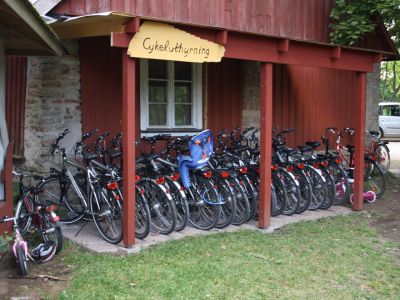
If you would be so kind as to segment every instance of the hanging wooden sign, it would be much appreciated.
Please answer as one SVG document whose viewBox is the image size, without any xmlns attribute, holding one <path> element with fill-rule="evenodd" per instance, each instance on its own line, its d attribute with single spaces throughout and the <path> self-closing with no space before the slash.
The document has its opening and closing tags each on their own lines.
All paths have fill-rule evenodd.
<svg viewBox="0 0 400 300">
<path fill-rule="evenodd" d="M 136 33 L 130 42 L 127 53 L 131 57 L 154 59 L 178 61 L 201 63 L 202 62 L 220 62 L 224 54 L 225 50 L 224 46 L 206 40 L 195 36 L 191 34 L 167 24 L 147 21 L 142 24 L 138 33 Z"/>
</svg>

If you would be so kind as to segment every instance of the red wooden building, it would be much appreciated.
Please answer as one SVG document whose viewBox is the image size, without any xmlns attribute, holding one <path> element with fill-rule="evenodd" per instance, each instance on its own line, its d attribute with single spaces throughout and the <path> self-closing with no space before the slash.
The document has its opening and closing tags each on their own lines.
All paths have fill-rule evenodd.
<svg viewBox="0 0 400 300">
<path fill-rule="evenodd" d="M 261 128 L 261 182 L 259 227 L 269 226 L 269 215 L 270 183 L 271 132 L 273 127 L 293 127 L 298 129 L 290 142 L 296 145 L 308 140 L 318 140 L 325 127 L 357 127 L 356 141 L 357 157 L 363 158 L 365 124 L 366 76 L 381 59 L 398 54 L 383 25 L 378 23 L 375 33 L 369 35 L 355 47 L 340 47 L 329 43 L 329 16 L 334 0 L 198 0 L 138 0 L 134 1 L 114 0 L 63 0 L 47 14 L 60 19 L 51 26 L 62 39 L 78 39 L 81 79 L 82 123 L 84 131 L 94 128 L 116 132 L 123 130 L 125 134 L 124 178 L 133 183 L 135 171 L 134 159 L 136 150 L 133 146 L 135 137 L 160 131 L 181 134 L 209 128 L 214 131 L 248 125 L 255 119 Z M 168 24 L 182 31 L 223 46 L 225 51 L 221 62 L 199 64 L 170 60 L 133 58 L 127 55 L 127 49 L 132 39 L 140 33 L 146 21 Z M 132 185 L 125 189 L 125 210 L 124 243 L 128 247 L 134 243 L 134 219 L 135 195 Z M 356 159 L 355 210 L 362 210 L 363 159 Z"/>
</svg>

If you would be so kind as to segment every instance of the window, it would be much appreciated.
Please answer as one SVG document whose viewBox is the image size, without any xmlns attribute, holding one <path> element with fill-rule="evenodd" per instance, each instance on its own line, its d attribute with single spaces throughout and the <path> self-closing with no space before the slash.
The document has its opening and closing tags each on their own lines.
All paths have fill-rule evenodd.
<svg viewBox="0 0 400 300">
<path fill-rule="evenodd" d="M 143 60 L 141 62 L 141 77 L 140 93 L 141 103 L 141 130 L 150 132 L 160 130 L 169 131 L 184 131 L 202 129 L 202 121 L 202 65 L 183 62 L 179 62 L 159 60 Z"/>
<path fill-rule="evenodd" d="M 381 112 L 381 115 L 386 116 L 400 116 L 400 106 L 398 105 L 391 105 L 393 106 L 385 105 L 387 106 L 383 106 L 383 108 Z"/>
</svg>

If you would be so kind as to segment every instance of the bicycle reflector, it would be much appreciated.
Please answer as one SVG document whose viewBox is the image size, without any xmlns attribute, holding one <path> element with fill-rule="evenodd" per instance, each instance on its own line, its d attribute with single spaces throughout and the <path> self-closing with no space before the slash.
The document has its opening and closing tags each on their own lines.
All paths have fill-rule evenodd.
<svg viewBox="0 0 400 300">
<path fill-rule="evenodd" d="M 210 171 L 205 171 L 204 173 L 203 171 L 203 176 L 208 179 L 212 176 L 212 172 Z"/>
<path fill-rule="evenodd" d="M 226 171 L 224 171 L 220 173 L 220 176 L 223 178 L 228 178 L 230 174 Z"/>
<path fill-rule="evenodd" d="M 139 175 L 135 175 L 135 182 L 138 182 L 141 178 Z"/>
<path fill-rule="evenodd" d="M 271 165 L 271 170 L 276 171 L 278 170 L 278 165 L 274 164 L 275 165 Z"/>
<path fill-rule="evenodd" d="M 163 176 L 158 177 L 156 180 L 155 180 L 157 184 L 161 184 L 165 182 L 165 177 Z"/>
<path fill-rule="evenodd" d="M 170 177 L 173 181 L 177 181 L 180 177 L 179 173 L 173 173 Z"/>
<path fill-rule="evenodd" d="M 340 157 L 337 157 L 335 160 L 336 164 L 340 164 L 342 161 Z"/>
<path fill-rule="evenodd" d="M 288 165 L 286 168 L 288 172 L 293 172 L 294 168 L 293 165 Z"/>
<path fill-rule="evenodd" d="M 323 167 L 327 167 L 328 166 L 328 162 L 327 161 L 323 161 L 320 163 Z"/>
<path fill-rule="evenodd" d="M 302 170 L 303 168 L 304 170 L 304 165 L 305 167 L 304 163 L 299 163 L 298 162 L 297 167 Z"/>
<path fill-rule="evenodd" d="M 116 182 L 111 182 L 107 184 L 107 189 L 111 190 L 115 190 L 118 189 L 118 183 Z"/>
<path fill-rule="evenodd" d="M 313 164 L 313 168 L 318 169 L 319 167 L 319 166 L 318 162 L 314 162 Z"/>
<path fill-rule="evenodd" d="M 50 213 L 51 212 L 56 210 L 57 208 L 58 207 L 54 204 L 52 204 L 46 207 L 46 211 Z"/>
<path fill-rule="evenodd" d="M 241 172 L 239 173 L 246 174 L 247 174 L 248 170 L 248 168 L 246 167 L 241 167 L 239 171 Z"/>
</svg>

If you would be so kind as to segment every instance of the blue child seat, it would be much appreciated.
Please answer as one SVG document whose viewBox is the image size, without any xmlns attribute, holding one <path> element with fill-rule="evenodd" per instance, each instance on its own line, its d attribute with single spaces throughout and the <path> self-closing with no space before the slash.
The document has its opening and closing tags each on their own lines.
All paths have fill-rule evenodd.
<svg viewBox="0 0 400 300">
<path fill-rule="evenodd" d="M 189 169 L 197 169 L 207 164 L 211 154 L 213 153 L 213 136 L 211 130 L 208 129 L 201 132 L 195 136 L 190 139 L 189 144 L 190 156 L 182 155 L 178 156 L 178 163 L 180 176 L 182 181 L 185 188 L 187 188 L 191 185 L 189 177 Z"/>
</svg>

